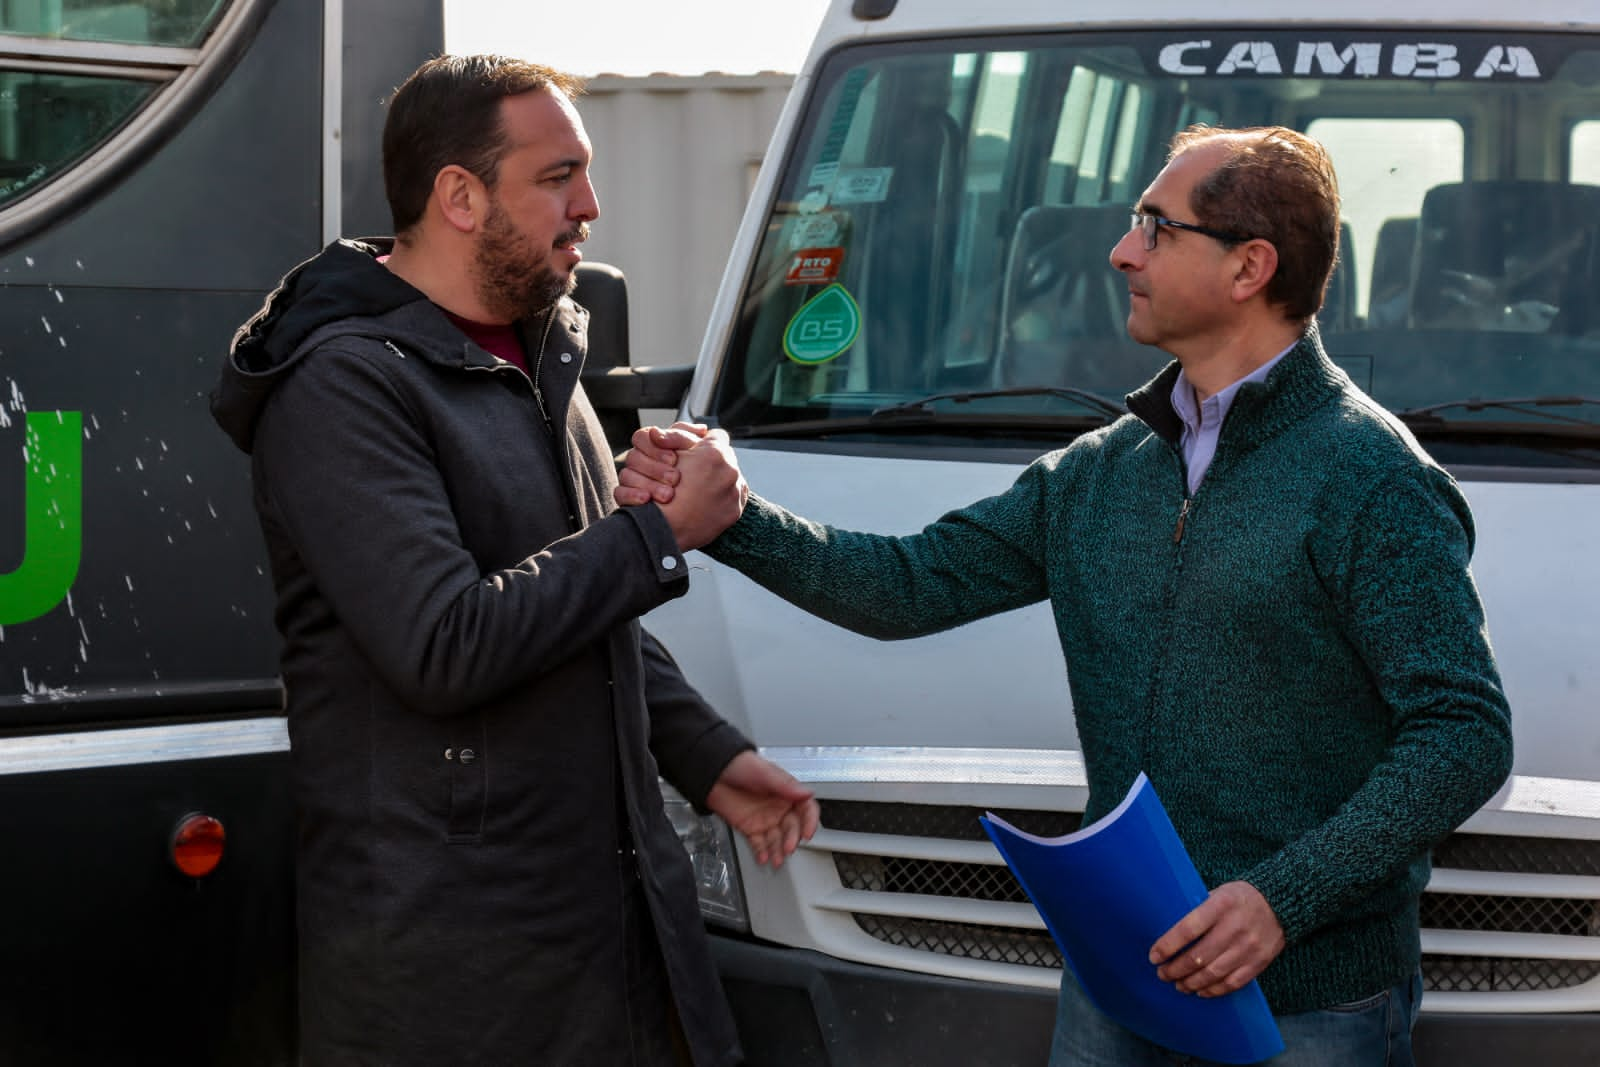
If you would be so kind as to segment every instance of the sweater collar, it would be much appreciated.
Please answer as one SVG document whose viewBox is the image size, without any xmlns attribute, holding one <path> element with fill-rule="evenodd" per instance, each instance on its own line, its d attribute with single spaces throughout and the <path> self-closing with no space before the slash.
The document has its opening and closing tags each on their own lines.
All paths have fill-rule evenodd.
<svg viewBox="0 0 1600 1067">
<path fill-rule="evenodd" d="M 1350 383 L 1348 377 L 1326 356 L 1314 321 L 1289 353 L 1282 357 L 1263 382 L 1244 382 L 1235 397 L 1222 431 L 1225 437 L 1246 448 L 1271 437 L 1329 401 Z M 1182 367 L 1174 360 L 1153 379 L 1125 398 L 1129 411 L 1146 423 L 1155 433 L 1176 447 L 1181 438 L 1183 423 L 1172 407 L 1171 394 Z"/>
</svg>

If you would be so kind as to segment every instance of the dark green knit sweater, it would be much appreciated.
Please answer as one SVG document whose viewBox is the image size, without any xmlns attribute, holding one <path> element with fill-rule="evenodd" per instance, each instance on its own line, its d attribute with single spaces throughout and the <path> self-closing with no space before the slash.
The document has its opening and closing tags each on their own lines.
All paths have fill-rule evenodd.
<svg viewBox="0 0 1600 1067">
<path fill-rule="evenodd" d="M 1360 391 L 1325 357 L 1313 332 L 1275 367 L 1265 382 L 1244 385 L 1230 409 L 1212 465 L 1195 496 L 1187 500 L 1178 422 L 1169 402 L 1176 363 L 1128 400 L 1133 414 L 1033 463 L 1007 492 L 948 514 L 916 535 L 900 538 L 839 531 L 808 522 L 758 498 L 708 551 L 803 609 L 864 634 L 891 640 L 925 634 L 1048 598 L 1059 630 L 1090 787 L 1087 821 L 1118 803 L 1141 769 L 1148 774 L 1208 887 L 1242 878 L 1263 892 L 1283 926 L 1289 946 L 1260 978 L 1274 1012 L 1289 1013 L 1350 1002 L 1406 979 L 1420 960 L 1417 901 L 1429 874 L 1428 850 L 1490 797 L 1510 772 L 1510 717 L 1468 563 L 1474 536 L 1467 504 L 1451 477 L 1426 455 L 1404 427 Z"/>
</svg>

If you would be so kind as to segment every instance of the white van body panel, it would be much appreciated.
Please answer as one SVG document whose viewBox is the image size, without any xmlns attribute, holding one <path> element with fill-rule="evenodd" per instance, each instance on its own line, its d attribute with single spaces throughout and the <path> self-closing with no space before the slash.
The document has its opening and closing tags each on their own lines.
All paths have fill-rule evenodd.
<svg viewBox="0 0 1600 1067">
<path fill-rule="evenodd" d="M 646 624 L 671 635 L 674 653 L 714 705 L 767 746 L 853 746 L 1076 750 L 1062 658 L 1048 606 L 1043 603 L 928 637 L 896 642 L 871 641 L 808 615 L 697 552 L 689 595 L 652 612 Z M 1492 641 L 1512 710 L 1517 776 L 1593 781 L 1600 758 L 1600 611 L 1592 582 L 1600 565 L 1600 486 L 1498 481 L 1465 481 L 1478 533 L 1473 567 L 1485 605 Z M 1015 464 L 866 456 L 748 447 L 738 453 L 749 484 L 796 513 L 841 528 L 897 534 L 911 534 L 943 512 L 1005 490 L 1022 469 Z M 1595 823 L 1579 836 L 1600 838 L 1600 812 L 1589 812 Z M 1004 664 L 1004 690 L 987 668 Z"/>
<path fill-rule="evenodd" d="M 912 641 L 877 642 L 818 619 L 780 600 L 741 575 L 696 554 L 689 595 L 652 612 L 645 625 L 672 631 L 672 651 L 715 706 L 767 746 L 861 745 L 891 746 L 1076 749 L 1062 655 L 1046 603 Z M 807 518 L 847 528 L 899 534 L 913 533 L 940 513 L 907 506 L 907 501 L 945 501 L 953 507 L 1005 490 L 1019 468 L 995 463 L 882 459 L 748 448 L 740 452 L 741 466 L 754 491 L 773 485 L 773 499 Z M 993 677 L 974 664 L 1007 663 L 1008 689 L 996 692 Z"/>
</svg>

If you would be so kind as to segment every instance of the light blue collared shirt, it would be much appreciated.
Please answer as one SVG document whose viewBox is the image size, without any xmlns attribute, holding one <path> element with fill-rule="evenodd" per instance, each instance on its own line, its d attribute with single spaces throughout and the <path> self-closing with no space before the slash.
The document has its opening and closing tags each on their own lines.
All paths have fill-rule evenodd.
<svg viewBox="0 0 1600 1067">
<path fill-rule="evenodd" d="M 1203 403 L 1197 403 L 1196 394 L 1185 373 L 1181 369 L 1171 393 L 1171 402 L 1184 427 L 1180 442 L 1187 472 L 1187 490 L 1191 497 L 1197 491 L 1214 457 L 1223 421 L 1240 387 L 1246 382 L 1263 382 L 1273 367 L 1296 346 L 1293 344 L 1248 375 L 1232 383 L 1206 399 Z"/>
</svg>

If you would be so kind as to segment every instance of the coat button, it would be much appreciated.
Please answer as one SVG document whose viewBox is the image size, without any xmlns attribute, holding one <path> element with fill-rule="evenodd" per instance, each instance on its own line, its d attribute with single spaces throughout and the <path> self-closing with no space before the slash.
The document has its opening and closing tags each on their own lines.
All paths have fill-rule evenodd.
<svg viewBox="0 0 1600 1067">
<path fill-rule="evenodd" d="M 662 558 L 661 565 L 667 571 L 675 570 L 677 565 L 676 557 L 668 556 Z"/>
<path fill-rule="evenodd" d="M 560 356 L 560 362 L 563 364 L 571 364 L 573 356 L 569 353 L 562 353 Z"/>
<path fill-rule="evenodd" d="M 448 748 L 444 750 L 444 757 L 447 761 L 454 760 L 455 754 L 453 748 Z"/>
<path fill-rule="evenodd" d="M 464 765 L 473 763 L 476 758 L 476 754 L 474 750 L 469 748 L 460 749 L 459 758 L 460 762 Z"/>
</svg>

